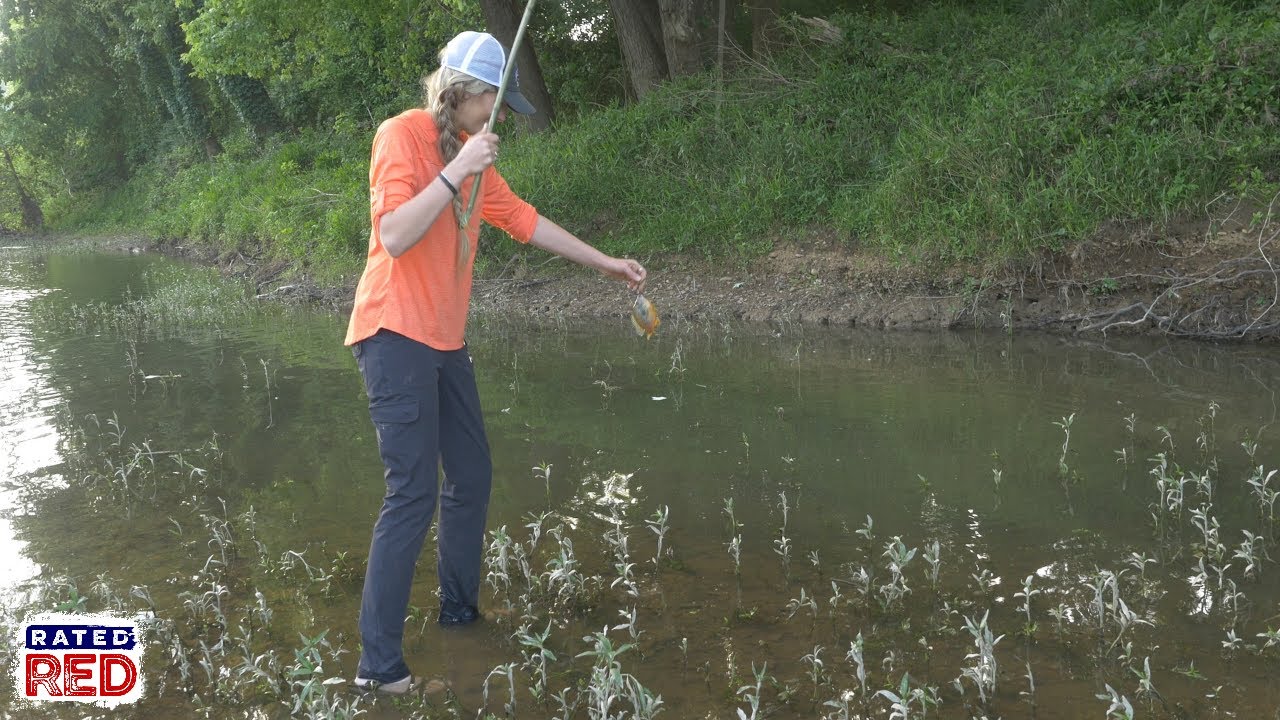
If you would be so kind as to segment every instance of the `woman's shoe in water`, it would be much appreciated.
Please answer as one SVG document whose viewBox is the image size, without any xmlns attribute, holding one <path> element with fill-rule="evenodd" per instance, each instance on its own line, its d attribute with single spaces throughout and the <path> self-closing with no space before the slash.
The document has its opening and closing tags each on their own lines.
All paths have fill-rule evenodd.
<svg viewBox="0 0 1280 720">
<path fill-rule="evenodd" d="M 404 695 L 410 693 L 420 684 L 421 678 L 411 674 L 397 681 L 384 683 L 371 679 L 357 677 L 351 684 L 352 689 L 362 692 L 374 692 L 395 695 Z"/>
<path fill-rule="evenodd" d="M 482 617 L 476 608 L 467 606 L 455 609 L 442 609 L 439 616 L 438 621 L 439 625 L 446 627 L 460 627 L 470 625 L 478 621 Z"/>
</svg>

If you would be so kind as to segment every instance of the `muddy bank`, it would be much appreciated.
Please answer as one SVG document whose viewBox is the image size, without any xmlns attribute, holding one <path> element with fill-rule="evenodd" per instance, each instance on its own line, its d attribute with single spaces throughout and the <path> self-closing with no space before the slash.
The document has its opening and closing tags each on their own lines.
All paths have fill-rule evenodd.
<svg viewBox="0 0 1280 720">
<path fill-rule="evenodd" d="M 1121 224 L 1110 226 L 1069 252 L 1047 253 L 1033 260 L 997 267 L 953 263 L 940 271 L 927 267 L 930 263 L 895 263 L 817 233 L 805 241 L 780 244 L 766 256 L 739 264 L 680 256 L 643 258 L 650 273 L 646 291 L 668 321 L 827 325 L 909 330 L 971 328 L 1075 334 L 1162 334 L 1192 338 L 1273 342 L 1280 337 L 1279 276 L 1270 256 L 1279 224 L 1240 212 L 1224 221 L 1176 224 L 1162 229 Z M 559 260 L 509 264 L 498 275 L 476 277 L 472 311 L 546 317 L 567 316 L 624 317 L 631 299 L 619 284 Z M 129 241 L 130 245 L 218 265 L 225 273 L 249 279 L 262 299 L 321 303 L 341 313 L 349 310 L 355 282 L 315 283 L 304 264 L 263 260 L 261 252 L 243 251 L 219 254 L 179 243 Z"/>
</svg>

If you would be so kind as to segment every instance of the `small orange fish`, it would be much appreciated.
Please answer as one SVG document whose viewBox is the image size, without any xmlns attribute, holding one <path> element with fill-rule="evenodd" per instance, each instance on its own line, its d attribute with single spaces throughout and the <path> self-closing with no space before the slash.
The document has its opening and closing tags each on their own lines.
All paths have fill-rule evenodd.
<svg viewBox="0 0 1280 720">
<path fill-rule="evenodd" d="M 637 334 L 644 336 L 647 340 L 652 337 L 660 323 L 658 312 L 653 304 L 641 294 L 637 294 L 632 310 L 631 320 Z"/>
</svg>

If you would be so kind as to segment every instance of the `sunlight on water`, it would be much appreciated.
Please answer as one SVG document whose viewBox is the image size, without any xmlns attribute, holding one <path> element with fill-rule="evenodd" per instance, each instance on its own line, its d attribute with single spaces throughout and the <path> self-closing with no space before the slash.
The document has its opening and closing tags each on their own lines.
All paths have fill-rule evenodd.
<svg viewBox="0 0 1280 720">
<path fill-rule="evenodd" d="M 27 313 L 31 300 L 42 295 L 39 291 L 0 287 L 0 554 L 5 560 L 0 566 L 0 595 L 12 594 L 20 584 L 37 576 L 41 570 L 23 553 L 27 544 L 17 538 L 12 521 L 13 514 L 28 511 L 19 506 L 18 492 L 11 485 L 19 478 L 58 463 L 58 435 L 43 410 L 57 401 L 56 393 L 42 383 L 42 376 L 32 357 L 32 343 Z"/>
</svg>

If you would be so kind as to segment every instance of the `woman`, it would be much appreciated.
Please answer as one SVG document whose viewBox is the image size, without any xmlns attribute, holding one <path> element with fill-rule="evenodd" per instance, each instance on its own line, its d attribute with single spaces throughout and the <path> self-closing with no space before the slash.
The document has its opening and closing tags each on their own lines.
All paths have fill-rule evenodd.
<svg viewBox="0 0 1280 720">
<path fill-rule="evenodd" d="M 413 109 L 385 121 L 374 136 L 370 170 L 371 234 L 366 268 L 359 283 L 345 343 L 351 346 L 366 387 L 385 471 L 386 492 L 371 544 L 360 613 L 362 652 L 355 686 L 397 694 L 409 691 L 416 683 L 403 658 L 402 635 L 414 569 L 437 502 L 437 461 L 446 476 L 439 490 L 438 567 L 442 626 L 466 625 L 477 620 L 483 538 L 491 481 L 491 463 L 472 365 L 464 339 L 477 235 L 481 219 L 524 241 L 622 280 L 638 291 L 647 273 L 637 261 L 604 255 L 544 217 L 513 193 L 492 165 L 498 155 L 499 138 L 487 126 L 508 52 L 487 33 L 463 32 L 441 50 L 441 67 L 423 79 L 426 109 Z M 504 96 L 506 108 L 526 114 L 535 110 L 520 93 L 515 72 Z M 474 214 L 464 229 L 458 220 L 478 177 L 484 176 Z"/>
</svg>

